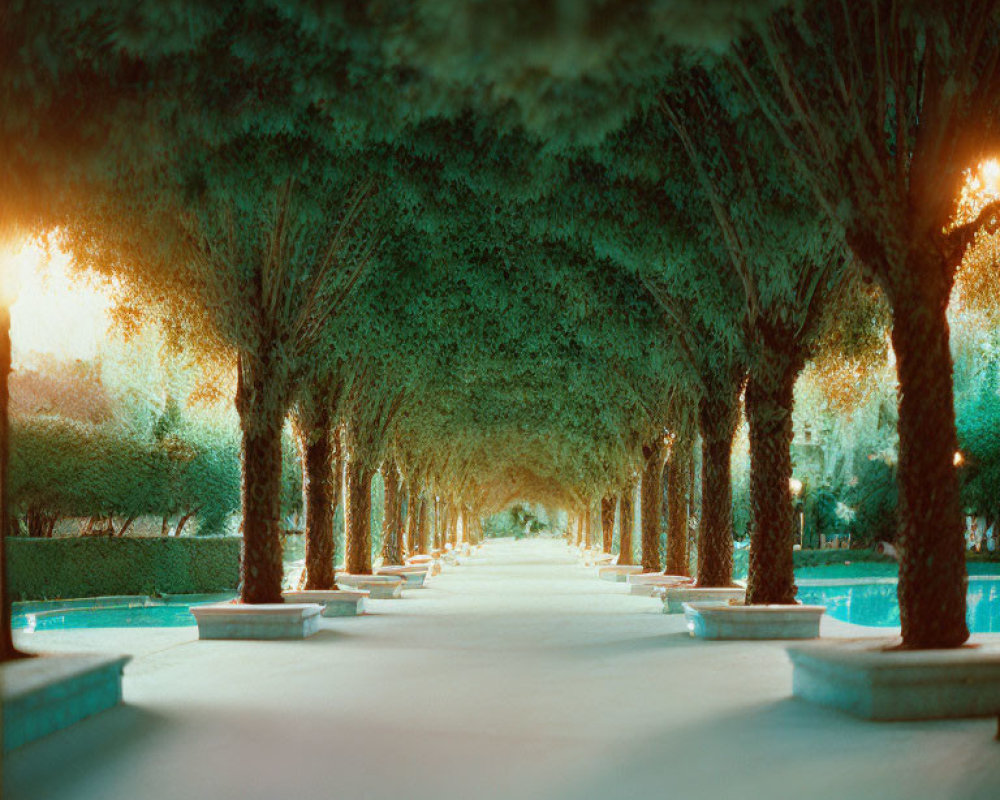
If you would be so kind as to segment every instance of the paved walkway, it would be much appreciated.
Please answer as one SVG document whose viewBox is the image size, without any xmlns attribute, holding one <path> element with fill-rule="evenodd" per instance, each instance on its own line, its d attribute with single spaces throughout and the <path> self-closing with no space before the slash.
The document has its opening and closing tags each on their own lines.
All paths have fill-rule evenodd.
<svg viewBox="0 0 1000 800">
<path fill-rule="evenodd" d="M 33 633 L 29 643 L 37 649 L 130 652 L 136 657 L 125 672 L 125 705 L 22 749 L 3 764 L 7 800 L 246 800 L 417 799 L 508 800 L 651 798 L 885 799 L 1000 798 L 1000 744 L 992 740 L 996 720 L 920 723 L 865 723 L 790 699 L 790 668 L 780 643 L 709 643 L 690 640 L 681 619 L 663 615 L 653 599 L 628 596 L 622 586 L 595 580 L 594 570 L 578 566 L 560 541 L 491 542 L 483 557 L 453 568 L 397 601 L 374 601 L 371 616 L 324 621 L 321 633 L 303 642 L 197 642 L 192 628 Z M 833 623 L 824 634 L 845 635 L 846 627 Z"/>
</svg>

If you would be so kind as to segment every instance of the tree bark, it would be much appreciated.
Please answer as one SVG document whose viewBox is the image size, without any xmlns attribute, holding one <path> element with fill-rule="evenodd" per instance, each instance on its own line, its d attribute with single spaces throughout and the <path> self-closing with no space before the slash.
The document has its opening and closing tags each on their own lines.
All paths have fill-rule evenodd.
<svg viewBox="0 0 1000 800">
<path fill-rule="evenodd" d="M 11 626 L 11 599 L 8 591 L 9 585 L 7 572 L 6 549 L 6 540 L 10 531 L 9 486 L 9 376 L 11 364 L 11 350 L 9 309 L 5 303 L 0 300 L 0 663 L 29 656 L 14 647 Z"/>
<path fill-rule="evenodd" d="M 382 549 L 381 553 L 384 565 L 398 565 L 402 563 L 399 538 L 400 505 L 401 503 L 398 471 L 394 459 L 390 457 L 383 468 L 383 474 L 385 490 L 384 495 L 384 510 L 382 532 Z"/>
<path fill-rule="evenodd" d="M 439 551 L 443 549 L 443 538 L 442 534 L 443 522 L 442 516 L 444 512 L 441 501 L 435 496 L 433 503 L 432 534 L 432 550 L 437 550 Z"/>
<path fill-rule="evenodd" d="M 603 552 L 609 555 L 612 551 L 613 545 L 613 535 L 617 503 L 617 498 L 612 495 L 607 495 L 601 499 L 600 504 L 601 513 L 602 541 Z"/>
<path fill-rule="evenodd" d="M 305 561 L 306 575 L 305 590 L 336 590 L 334 569 L 335 551 L 334 526 L 334 514 L 340 487 L 339 477 L 334 470 L 340 443 L 335 439 L 335 427 L 329 414 L 324 411 L 318 414 L 302 431 L 303 471 L 303 490 L 305 514 Z"/>
<path fill-rule="evenodd" d="M 125 519 L 122 525 L 122 527 L 118 530 L 117 535 L 118 537 L 124 536 L 133 524 L 136 518 L 135 516 L 130 516 Z M 187 516 L 190 518 L 190 515 Z"/>
<path fill-rule="evenodd" d="M 480 518 L 477 512 L 470 507 L 468 517 L 470 521 L 469 526 L 469 539 L 470 545 L 476 545 L 480 544 L 482 539 Z"/>
<path fill-rule="evenodd" d="M 619 516 L 619 564 L 630 565 L 634 559 L 633 540 L 634 513 L 633 490 L 631 486 L 624 489 L 620 497 Z"/>
<path fill-rule="evenodd" d="M 641 480 L 641 561 L 644 572 L 659 572 L 661 568 L 660 557 L 661 505 L 660 498 L 662 489 L 663 457 L 664 444 L 660 437 L 650 445 L 644 446 L 645 466 Z"/>
<path fill-rule="evenodd" d="M 458 531 L 459 511 L 457 506 L 449 503 L 448 512 L 449 525 L 447 534 L 449 542 L 454 550 L 458 545 Z"/>
<path fill-rule="evenodd" d="M 415 513 L 416 497 L 412 487 L 412 481 L 404 480 L 402 484 L 402 496 L 405 503 L 405 516 L 401 520 L 401 536 L 400 549 L 403 560 L 412 552 L 415 530 Z"/>
<path fill-rule="evenodd" d="M 957 448 L 951 359 L 946 311 L 951 285 L 947 270 L 930 255 L 912 253 L 906 271 L 911 283 L 889 292 L 893 310 L 892 341 L 896 356 L 899 397 L 898 431 L 899 435 L 900 541 L 902 552 L 898 586 L 903 645 L 912 648 L 955 648 L 969 639 L 966 618 L 966 574 L 964 532 L 957 474 L 953 459 Z"/>
<path fill-rule="evenodd" d="M 794 516 L 790 486 L 792 471 L 791 457 L 793 390 L 801 362 L 785 354 L 768 349 L 751 372 L 745 399 L 750 441 L 750 490 L 752 510 L 752 523 L 746 603 L 750 605 L 794 603 L 796 591 L 793 568 Z"/>
<path fill-rule="evenodd" d="M 241 569 L 240 601 L 245 604 L 282 603 L 281 589 L 283 576 L 282 547 L 280 536 L 280 489 L 282 460 L 281 439 L 284 411 L 268 392 L 268 380 L 246 380 L 242 368 L 238 370 L 237 405 L 242 435 L 242 477 L 241 490 L 243 542 Z"/>
<path fill-rule="evenodd" d="M 196 513 L 195 511 L 191 511 L 181 516 L 176 527 L 173 535 L 176 537 L 181 535 L 184 528 L 187 523 Z"/>
<path fill-rule="evenodd" d="M 371 574 L 371 488 L 373 472 L 357 460 L 352 459 L 347 462 L 347 503 L 345 509 L 347 535 L 346 552 L 346 571 L 350 574 Z"/>
<path fill-rule="evenodd" d="M 739 393 L 742 380 L 735 380 L 724 386 L 712 386 L 699 403 L 699 426 L 702 442 L 702 499 L 698 541 L 697 585 L 707 587 L 727 587 L 732 585 L 733 541 L 731 464 L 733 442 L 739 421 Z"/>
<path fill-rule="evenodd" d="M 416 552 L 423 555 L 428 555 L 428 546 L 429 532 L 431 525 L 432 505 L 425 490 L 419 495 L 419 508 L 417 520 L 417 539 Z"/>
<path fill-rule="evenodd" d="M 667 463 L 667 491 L 668 519 L 666 565 L 665 573 L 677 575 L 689 575 L 688 557 L 689 507 L 691 464 L 693 453 L 692 437 L 685 433 L 680 433 L 675 437 Z"/>
</svg>

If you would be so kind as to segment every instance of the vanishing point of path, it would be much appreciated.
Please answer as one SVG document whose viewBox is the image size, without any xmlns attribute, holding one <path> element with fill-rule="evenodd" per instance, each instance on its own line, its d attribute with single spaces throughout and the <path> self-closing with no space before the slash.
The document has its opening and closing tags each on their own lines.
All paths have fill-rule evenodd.
<svg viewBox="0 0 1000 800">
<path fill-rule="evenodd" d="M 596 580 L 594 570 L 579 566 L 561 540 L 491 541 L 480 557 L 451 568 L 399 601 L 374 601 L 367 617 L 324 620 L 320 634 L 301 642 L 198 642 L 194 628 L 97 630 L 37 633 L 20 641 L 42 650 L 131 652 L 135 657 L 125 672 L 125 705 L 24 748 L 4 761 L 4 799 L 13 800 L 330 800 L 334 798 L 569 800 L 573 798 L 758 798 L 943 799 L 1000 797 L 1000 743 L 993 740 L 996 720 L 919 723 L 866 723 L 790 699 L 791 671 L 781 643 L 711 643 L 690 640 L 682 619 L 663 615 L 654 599 L 628 596 L 623 586 Z M 859 630 L 824 622 L 826 635 L 857 635 Z"/>
</svg>

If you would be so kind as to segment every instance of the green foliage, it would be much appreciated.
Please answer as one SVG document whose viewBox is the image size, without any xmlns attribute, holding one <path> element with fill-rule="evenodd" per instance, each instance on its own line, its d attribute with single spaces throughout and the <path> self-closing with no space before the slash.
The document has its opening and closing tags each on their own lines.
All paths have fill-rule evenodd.
<svg viewBox="0 0 1000 800">
<path fill-rule="evenodd" d="M 804 491 L 801 503 L 802 512 L 804 516 L 804 547 L 819 547 L 821 541 L 820 537 L 824 536 L 828 539 L 846 532 L 846 522 L 838 513 L 838 500 L 837 496 L 829 485 L 825 485 L 811 491 Z"/>
<path fill-rule="evenodd" d="M 1000 395 L 997 391 L 997 369 L 994 363 L 986 360 L 984 372 L 986 377 L 976 381 L 970 391 L 958 396 L 957 407 L 959 446 L 964 460 L 959 472 L 963 504 L 968 514 L 982 515 L 994 520 L 1000 518 Z"/>
<path fill-rule="evenodd" d="M 177 514 L 194 514 L 198 520 L 197 531 L 204 534 L 221 533 L 228 517 L 239 509 L 239 445 L 232 432 L 194 423 L 159 439 L 142 437 L 113 422 L 93 424 L 51 415 L 14 418 L 11 429 L 10 494 L 14 513 L 25 513 L 28 508 L 59 516 L 82 517 L 112 514 L 126 519 L 147 515 L 167 517 Z M 287 477 L 289 504 L 300 503 L 300 477 L 292 470 Z"/>
<path fill-rule="evenodd" d="M 543 506 L 523 503 L 517 503 L 499 513 L 491 515 L 485 520 L 483 528 L 484 535 L 488 537 L 512 537 L 519 539 L 548 530 L 551 524 L 547 511 Z"/>
<path fill-rule="evenodd" d="M 206 593 L 234 590 L 238 582 L 241 539 L 237 537 L 126 538 L 87 537 L 64 539 L 34 539 L 10 538 L 6 539 L 10 596 L 15 600 L 29 600 L 100 596 L 105 595 Z"/>
<path fill-rule="evenodd" d="M 128 303 L 169 319 L 172 337 L 198 355 L 238 363 L 249 406 L 243 421 L 277 426 L 297 397 L 334 377 L 327 401 L 347 426 L 353 455 L 375 469 L 390 445 L 415 484 L 488 515 L 523 496 L 573 509 L 630 481 L 649 436 L 694 424 L 681 410 L 739 380 L 777 345 L 884 356 L 884 307 L 872 286 L 849 287 L 842 232 L 825 221 L 832 211 L 848 225 L 885 206 L 869 174 L 871 141 L 885 158 L 905 151 L 892 139 L 920 131 L 920 92 L 895 85 L 896 71 L 871 66 L 873 24 L 858 25 L 857 56 L 871 78 L 841 99 L 826 69 L 837 60 L 825 4 L 801 18 L 818 45 L 798 48 L 787 67 L 821 99 L 809 104 L 820 114 L 857 113 L 864 137 L 851 125 L 822 125 L 797 140 L 849 156 L 835 169 L 813 156 L 809 173 L 829 200 L 823 210 L 786 160 L 772 123 L 744 89 L 728 44 L 780 3 L 533 3 L 496 4 L 427 0 L 367 4 L 223 3 L 211 12 L 189 0 L 158 3 L 16 2 L 0 57 L 0 89 L 10 111 L 0 122 L 0 145 L 12 155 L 0 180 L 0 225 L 11 207 L 18 225 L 41 229 L 59 226 L 82 264 L 119 280 Z M 215 530 L 238 503 L 239 459 L 234 427 L 210 431 L 187 418 L 182 402 L 149 401 L 140 385 L 113 424 L 37 420 L 15 445 L 15 501 L 77 513 L 168 513 L 197 508 L 204 529 Z M 824 450 L 825 467 L 803 499 L 809 530 L 837 530 L 847 506 L 855 536 L 866 543 L 894 535 L 892 378 L 883 369 L 879 394 L 853 418 L 800 398 L 795 421 L 808 417 Z M 962 474 L 969 509 L 995 515 L 1000 475 L 993 397 L 958 408 L 968 463 Z M 919 41 L 927 24 L 960 34 L 959 11 L 928 6 L 928 18 L 903 16 L 899 42 Z M 288 517 L 301 507 L 298 457 L 284 442 L 280 510 Z M 749 530 L 746 468 L 737 455 L 733 502 L 735 535 Z M 878 4 L 853 8 L 845 19 L 892 24 Z M 762 56 L 750 66 L 766 98 L 777 85 Z M 487 532 L 524 530 L 507 511 L 487 521 Z M 794 39 L 784 12 L 759 28 Z M 818 324 L 815 305 L 828 296 L 843 301 Z M 759 41 L 747 36 L 738 53 L 758 56 Z M 875 215 L 875 241 L 885 237 L 888 215 Z M 940 63 L 951 66 L 962 49 L 946 48 Z M 372 506 L 377 547 L 381 495 Z M 879 175 L 906 174 L 904 161 Z M 971 77 L 956 93 L 973 97 Z"/>
<path fill-rule="evenodd" d="M 836 577 L 863 574 L 896 574 L 897 563 L 894 559 L 880 554 L 871 549 L 826 549 L 820 550 L 802 549 L 793 551 L 793 559 L 796 573 L 802 577 Z M 747 572 L 748 552 L 744 549 L 735 551 L 734 556 L 734 576 L 745 579 Z M 874 564 L 878 565 L 873 571 L 869 566 Z M 816 573 L 806 572 L 816 568 Z"/>
</svg>

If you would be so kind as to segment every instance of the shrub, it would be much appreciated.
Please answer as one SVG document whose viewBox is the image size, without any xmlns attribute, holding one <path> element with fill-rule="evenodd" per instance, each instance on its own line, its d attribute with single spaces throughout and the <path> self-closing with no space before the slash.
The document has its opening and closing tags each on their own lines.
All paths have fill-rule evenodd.
<svg viewBox="0 0 1000 800">
<path fill-rule="evenodd" d="M 206 593 L 234 590 L 238 586 L 241 537 L 126 538 L 94 537 L 51 539 L 7 538 L 8 573 L 10 597 L 15 600 L 55 599 L 109 595 Z"/>
</svg>

